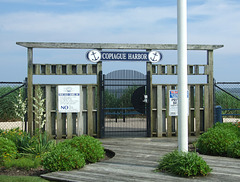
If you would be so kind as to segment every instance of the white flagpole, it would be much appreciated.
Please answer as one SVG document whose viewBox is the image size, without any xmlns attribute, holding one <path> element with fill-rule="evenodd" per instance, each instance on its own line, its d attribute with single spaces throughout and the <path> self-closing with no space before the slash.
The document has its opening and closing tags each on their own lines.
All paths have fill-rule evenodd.
<svg viewBox="0 0 240 182">
<path fill-rule="evenodd" d="M 188 111 L 187 86 L 188 82 L 187 81 L 187 0 L 178 0 L 177 16 L 178 22 L 178 75 L 178 150 L 180 151 L 187 152 L 188 150 Z"/>
</svg>

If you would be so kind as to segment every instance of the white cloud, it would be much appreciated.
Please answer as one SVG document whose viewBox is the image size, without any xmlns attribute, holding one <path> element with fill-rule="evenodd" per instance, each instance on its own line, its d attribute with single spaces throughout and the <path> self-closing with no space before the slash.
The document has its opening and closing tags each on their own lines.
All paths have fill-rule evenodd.
<svg viewBox="0 0 240 182">
<path fill-rule="evenodd" d="M 31 0 L 0 0 L 0 4 L 1 2 L 8 3 L 14 3 L 25 4 L 29 4 L 44 5 L 65 5 L 66 3 L 67 2 L 62 2 L 50 0 L 39 0 L 35 1 Z M 78 0 L 80 1 L 82 1 L 80 0 Z M 85 0 L 82 0 L 83 1 Z"/>
<path fill-rule="evenodd" d="M 99 41 L 120 41 L 147 42 L 176 43 L 177 20 L 176 19 L 176 5 L 172 6 L 136 7 L 119 9 L 107 8 L 105 11 L 101 9 L 93 12 L 90 10 L 77 13 L 35 12 L 19 12 L 0 15 L 0 30 L 2 34 L 8 33 L 12 33 L 13 36 L 29 39 L 33 37 L 47 41 L 52 40 L 73 40 L 78 41 L 82 40 Z M 188 27 L 188 42 L 190 43 L 226 44 L 233 53 L 237 50 L 232 48 L 238 43 L 236 38 L 239 34 L 240 30 L 240 25 L 237 23 L 240 18 L 239 3 L 235 5 L 234 1 L 218 0 L 208 0 L 199 5 L 192 5 L 188 7 L 188 16 L 189 20 Z M 109 3 L 111 7 L 128 3 L 128 1 L 123 1 L 111 0 Z M 40 0 L 39 3 L 48 2 L 56 2 Z M 21 0 L 27 2 L 27 0 Z M 101 1 L 106 3 L 107 1 Z"/>
<path fill-rule="evenodd" d="M 237 22 L 240 18 L 240 10 L 239 12 L 240 7 L 239 3 L 237 4 L 233 1 L 219 0 L 208 0 L 203 4 L 199 6 L 193 6 L 189 8 L 188 13 L 189 20 L 188 27 L 188 32 L 189 42 L 195 43 L 224 44 L 225 48 L 220 52 L 231 54 L 238 54 L 239 51 L 236 48 L 239 42 L 239 38 L 238 40 L 240 29 L 240 24 Z"/>
<path fill-rule="evenodd" d="M 122 0 L 121 1 L 117 0 L 101 0 L 101 1 L 104 5 L 102 6 L 109 8 L 117 8 L 115 7 L 130 5 L 131 4 L 130 1 Z"/>
<path fill-rule="evenodd" d="M 22 57 L 25 57 L 25 53 L 21 47 L 14 44 L 18 41 L 39 41 L 90 42 L 135 43 L 177 43 L 177 9 L 176 5 L 169 5 L 153 4 L 152 7 L 136 6 L 132 6 L 135 1 L 105 0 L 98 0 L 102 3 L 99 8 L 95 8 L 93 12 L 90 8 L 80 12 L 74 12 L 66 11 L 62 12 L 53 10 L 40 11 L 24 11 L 12 13 L 8 13 L 0 14 L 0 39 L 1 55 L 5 55 L 9 54 L 8 58 L 2 57 L 0 59 L 11 60 L 13 53 L 16 58 L 20 51 Z M 238 23 L 240 18 L 240 4 L 238 0 L 198 0 L 196 4 L 192 4 L 189 0 L 188 13 L 188 42 L 195 44 L 224 44 L 224 48 L 217 52 L 217 55 L 224 55 L 225 59 L 230 54 L 233 61 L 235 55 L 237 60 L 240 55 L 238 48 L 240 40 L 240 24 Z M 17 1 L 25 4 L 30 3 L 45 5 L 55 3 L 60 6 L 62 2 L 69 4 L 76 2 L 87 2 L 87 0 L 71 0 L 67 1 L 43 0 L 36 1 L 28 0 L 19 0 Z M 4 2 L 16 2 L 17 0 L 7 0 Z M 236 69 L 240 66 L 235 66 L 234 69 Z"/>
<path fill-rule="evenodd" d="M 52 36 L 52 34 L 62 36 L 62 34 L 70 34 L 71 36 L 82 35 L 92 37 L 91 33 L 101 33 L 104 38 L 110 34 L 122 35 L 131 34 L 142 34 L 142 35 L 150 33 L 168 32 L 166 23 L 165 19 L 176 19 L 175 7 L 161 8 L 140 8 L 126 9 L 120 12 L 116 13 L 112 11 L 105 12 L 101 11 L 96 12 L 70 13 L 67 14 L 38 12 L 21 12 L 9 14 L 1 15 L 0 18 L 1 31 L 6 32 L 11 32 L 14 34 L 38 34 L 39 36 L 46 35 Z"/>
</svg>

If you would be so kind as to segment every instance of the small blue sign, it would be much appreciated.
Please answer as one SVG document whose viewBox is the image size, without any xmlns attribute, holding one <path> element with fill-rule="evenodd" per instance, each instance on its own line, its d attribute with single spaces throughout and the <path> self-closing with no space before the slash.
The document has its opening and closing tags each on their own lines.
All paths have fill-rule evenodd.
<svg viewBox="0 0 240 182">
<path fill-rule="evenodd" d="M 178 91 L 176 90 L 170 90 L 169 93 L 169 97 L 170 99 L 174 98 L 178 98 Z"/>
<path fill-rule="evenodd" d="M 89 61 L 93 62 L 104 61 L 150 61 L 154 63 L 159 61 L 162 59 L 162 55 L 159 51 L 143 52 L 127 52 L 111 51 L 113 52 L 104 51 L 92 50 L 87 52 L 86 57 Z"/>
</svg>

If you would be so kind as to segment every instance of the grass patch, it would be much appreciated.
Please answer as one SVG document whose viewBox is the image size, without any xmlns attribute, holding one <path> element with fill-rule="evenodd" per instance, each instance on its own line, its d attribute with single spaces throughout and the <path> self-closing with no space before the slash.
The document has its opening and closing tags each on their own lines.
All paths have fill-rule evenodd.
<svg viewBox="0 0 240 182">
<path fill-rule="evenodd" d="M 46 182 L 48 181 L 40 177 L 24 176 L 14 176 L 0 175 L 0 181 L 3 182 Z"/>
<path fill-rule="evenodd" d="M 4 162 L 4 166 L 8 169 L 14 167 L 20 169 L 30 170 L 32 168 L 37 168 L 41 166 L 41 160 L 40 158 L 30 159 L 32 158 L 27 158 L 23 157 L 23 158 L 8 160 Z"/>
</svg>

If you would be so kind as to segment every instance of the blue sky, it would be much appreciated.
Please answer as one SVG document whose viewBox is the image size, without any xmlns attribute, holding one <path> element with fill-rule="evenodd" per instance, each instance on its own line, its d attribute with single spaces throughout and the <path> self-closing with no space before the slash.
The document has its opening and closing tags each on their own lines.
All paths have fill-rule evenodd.
<svg viewBox="0 0 240 182">
<path fill-rule="evenodd" d="M 23 81 L 27 74 L 27 56 L 26 49 L 17 45 L 16 42 L 70 42 L 93 43 L 132 43 L 177 44 L 177 0 L 39 0 L 35 1 L 31 0 L 0 0 L 0 81 Z M 240 25 L 239 21 L 240 17 L 240 0 L 188 0 L 188 44 L 217 44 L 224 45 L 224 48 L 214 51 L 214 76 L 217 81 L 239 81 L 240 75 L 239 71 L 240 65 Z M 34 63 L 78 63 L 83 64 L 88 63 L 85 59 L 84 52 L 65 50 L 40 50 L 34 50 Z M 189 64 L 196 63 L 206 63 L 206 52 L 190 52 L 188 59 Z M 176 52 L 163 51 L 163 57 L 162 64 L 176 63 Z M 111 63 L 111 65 L 106 65 L 105 70 L 116 69 L 122 67 L 130 67 L 142 69 L 141 64 L 128 66 L 121 64 L 117 64 Z"/>
</svg>

